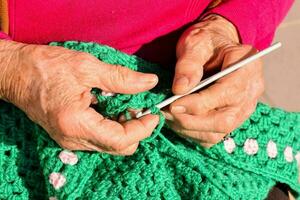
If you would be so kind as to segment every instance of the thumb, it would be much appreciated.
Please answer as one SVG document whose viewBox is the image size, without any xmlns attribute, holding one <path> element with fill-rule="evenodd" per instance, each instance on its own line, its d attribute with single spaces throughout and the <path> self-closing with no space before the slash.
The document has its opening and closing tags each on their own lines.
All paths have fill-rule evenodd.
<svg viewBox="0 0 300 200">
<path fill-rule="evenodd" d="M 94 81 L 94 85 L 91 87 L 98 87 L 105 91 L 117 93 L 128 94 L 133 94 L 141 92 L 148 90 L 152 88 L 156 85 L 158 81 L 158 77 L 154 74 L 150 74 L 138 72 L 132 70 L 122 66 L 106 64 L 107 63 L 102 63 L 100 67 L 98 65 L 96 72 L 97 80 Z"/>
<path fill-rule="evenodd" d="M 181 52 L 178 56 L 178 59 L 175 68 L 175 74 L 173 82 L 172 90 L 174 94 L 183 94 L 187 92 L 197 85 L 200 81 L 202 77 L 203 73 L 203 68 L 204 64 L 208 61 L 209 57 L 207 51 L 206 53 L 204 47 L 203 50 L 198 50 L 200 49 Z"/>
</svg>

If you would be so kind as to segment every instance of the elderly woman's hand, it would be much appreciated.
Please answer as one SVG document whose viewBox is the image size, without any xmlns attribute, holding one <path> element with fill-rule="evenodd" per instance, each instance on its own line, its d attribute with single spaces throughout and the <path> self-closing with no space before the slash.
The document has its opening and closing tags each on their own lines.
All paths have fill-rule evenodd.
<svg viewBox="0 0 300 200">
<path fill-rule="evenodd" d="M 263 93 L 264 85 L 261 60 L 257 60 L 249 64 L 245 67 L 217 81 L 209 87 L 197 93 L 189 95 L 178 100 L 171 104 L 168 110 L 164 110 L 169 124 L 179 135 L 194 140 L 207 148 L 219 142 L 225 136 L 239 126 L 254 111 L 259 97 Z M 177 45 L 177 61 L 172 91 L 176 94 L 181 94 L 186 92 L 198 84 L 204 72 L 204 74 L 210 71 L 222 70 L 236 62 L 256 52 L 252 47 L 239 44 L 238 34 L 234 26 L 224 18 L 216 15 L 211 15 L 188 29 L 181 37 Z"/>
<path fill-rule="evenodd" d="M 5 100 L 13 103 L 24 111 L 34 121 L 40 124 L 60 146 L 67 149 L 74 150 L 93 150 L 115 154 L 132 154 L 137 148 L 139 141 L 149 136 L 152 132 L 158 122 L 158 116 L 152 115 L 146 116 L 138 120 L 132 120 L 127 122 L 121 123 L 106 119 L 90 107 L 93 97 L 90 92 L 92 88 L 96 87 L 106 91 L 120 93 L 135 93 L 148 90 L 155 86 L 158 80 L 157 76 L 152 74 L 145 74 L 132 71 L 124 67 L 105 64 L 89 54 L 70 50 L 60 47 L 56 47 L 36 45 L 27 45 L 19 43 L 4 41 L 0 41 L 0 48 L 1 65 L 0 80 L 0 96 Z"/>
</svg>

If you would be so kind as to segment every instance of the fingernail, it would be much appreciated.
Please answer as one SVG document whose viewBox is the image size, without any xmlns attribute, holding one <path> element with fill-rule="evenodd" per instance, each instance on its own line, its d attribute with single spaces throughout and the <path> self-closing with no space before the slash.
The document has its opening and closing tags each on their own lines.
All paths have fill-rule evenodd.
<svg viewBox="0 0 300 200">
<path fill-rule="evenodd" d="M 174 118 L 173 117 L 169 112 L 161 111 L 165 118 L 170 121 L 174 121 Z"/>
<path fill-rule="evenodd" d="M 115 96 L 115 93 L 111 92 L 102 91 L 101 94 L 103 96 L 109 96 L 107 97 Z"/>
<path fill-rule="evenodd" d="M 185 76 L 182 76 L 178 78 L 175 80 L 175 85 L 182 87 L 187 87 L 189 83 L 189 79 Z"/>
<path fill-rule="evenodd" d="M 157 83 L 158 81 L 158 77 L 156 75 L 150 74 L 152 75 L 148 75 L 141 81 L 148 83 Z"/>
<path fill-rule="evenodd" d="M 181 113 L 185 113 L 186 112 L 186 108 L 183 106 L 175 106 L 171 107 L 171 112 L 174 113 L 178 114 Z"/>
</svg>

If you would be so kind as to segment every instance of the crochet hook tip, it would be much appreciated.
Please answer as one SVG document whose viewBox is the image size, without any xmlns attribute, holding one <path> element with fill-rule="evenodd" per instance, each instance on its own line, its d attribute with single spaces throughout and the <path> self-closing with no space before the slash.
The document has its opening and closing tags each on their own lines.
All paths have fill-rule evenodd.
<svg viewBox="0 0 300 200">
<path fill-rule="evenodd" d="M 143 116 L 143 113 L 141 111 L 136 114 L 136 118 L 139 118 Z"/>
<path fill-rule="evenodd" d="M 141 111 L 136 114 L 136 117 L 137 119 L 142 117 L 146 115 L 151 113 L 151 111 L 149 109 L 144 112 Z"/>
</svg>

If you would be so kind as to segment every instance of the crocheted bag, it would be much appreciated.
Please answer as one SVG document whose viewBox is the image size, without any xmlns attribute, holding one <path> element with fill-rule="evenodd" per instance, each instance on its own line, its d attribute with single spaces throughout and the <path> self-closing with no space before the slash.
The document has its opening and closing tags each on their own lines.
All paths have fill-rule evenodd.
<svg viewBox="0 0 300 200">
<path fill-rule="evenodd" d="M 196 144 L 185 140 L 179 137 L 164 125 L 164 119 L 161 115 L 160 123 L 150 138 L 142 141 L 136 153 L 132 156 L 112 156 L 107 154 L 94 152 L 71 152 L 61 149 L 47 134 L 43 129 L 28 119 L 24 113 L 12 105 L 4 102 L 0 102 L 0 199 L 110 199 L 256 199 L 262 199 L 266 198 L 270 189 L 278 182 L 285 183 L 293 190 L 297 196 L 300 192 L 300 186 L 298 180 L 297 159 L 300 160 L 300 113 L 290 113 L 259 103 L 256 110 L 244 124 L 233 132 L 222 142 L 209 149 L 205 149 Z M 160 113 L 152 107 L 169 95 L 171 79 L 157 66 L 134 56 L 127 55 L 109 47 L 91 43 L 66 42 L 50 44 L 80 51 L 88 52 L 104 62 L 126 66 L 134 70 L 157 73 L 160 77 L 160 85 L 153 90 L 134 95 L 126 95 L 118 94 L 112 97 L 101 95 L 101 91 L 96 89 L 92 92 L 97 96 L 99 102 L 97 110 L 106 116 L 111 117 L 126 111 L 127 108 L 152 108 L 153 112 Z"/>
</svg>

